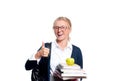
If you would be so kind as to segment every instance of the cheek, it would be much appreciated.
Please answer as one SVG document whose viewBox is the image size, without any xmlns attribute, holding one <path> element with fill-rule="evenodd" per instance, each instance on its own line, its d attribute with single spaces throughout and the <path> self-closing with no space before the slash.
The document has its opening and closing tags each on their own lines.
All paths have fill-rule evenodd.
<svg viewBox="0 0 120 81">
<path fill-rule="evenodd" d="M 55 29 L 54 31 L 53 29 L 54 35 L 56 33 Z"/>
<path fill-rule="evenodd" d="M 55 34 L 57 34 L 57 31 L 54 31 Z"/>
<path fill-rule="evenodd" d="M 70 33 L 70 31 L 66 31 L 65 34 L 65 35 L 69 35 Z"/>
<path fill-rule="evenodd" d="M 57 33 L 58 32 L 54 31 L 54 34 L 57 35 Z"/>
</svg>

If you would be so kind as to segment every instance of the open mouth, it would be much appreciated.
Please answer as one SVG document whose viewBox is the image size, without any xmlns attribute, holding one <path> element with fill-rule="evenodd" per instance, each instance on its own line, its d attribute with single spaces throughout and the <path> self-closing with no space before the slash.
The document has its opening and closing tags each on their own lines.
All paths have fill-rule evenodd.
<svg viewBox="0 0 120 81">
<path fill-rule="evenodd" d="M 60 37 L 64 35 L 62 33 L 58 33 L 57 36 Z"/>
</svg>

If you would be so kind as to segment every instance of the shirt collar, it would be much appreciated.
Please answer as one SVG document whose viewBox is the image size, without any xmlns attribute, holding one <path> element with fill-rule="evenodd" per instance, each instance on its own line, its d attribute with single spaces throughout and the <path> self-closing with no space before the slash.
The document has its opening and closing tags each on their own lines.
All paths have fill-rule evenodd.
<svg viewBox="0 0 120 81">
<path fill-rule="evenodd" d="M 72 45 L 70 41 L 69 40 L 66 48 L 72 49 Z M 55 47 L 59 48 L 59 46 L 56 41 L 56 40 L 52 43 L 54 43 Z"/>
</svg>

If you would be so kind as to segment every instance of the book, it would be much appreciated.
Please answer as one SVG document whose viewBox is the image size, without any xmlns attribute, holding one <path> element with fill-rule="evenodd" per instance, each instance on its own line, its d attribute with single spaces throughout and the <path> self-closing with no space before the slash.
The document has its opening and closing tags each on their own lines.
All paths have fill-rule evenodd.
<svg viewBox="0 0 120 81">
<path fill-rule="evenodd" d="M 57 70 L 56 69 L 54 77 L 55 76 L 61 78 L 59 79 L 67 80 L 71 80 L 75 79 L 86 78 L 87 76 L 85 72 L 84 74 L 81 70 L 81 73 L 76 73 L 78 74 L 74 73 L 62 73 Z"/>
<path fill-rule="evenodd" d="M 70 66 L 65 63 L 60 63 L 57 67 L 60 69 L 81 69 L 81 67 L 77 64 L 76 64 Z"/>
<path fill-rule="evenodd" d="M 87 76 L 85 72 L 86 71 L 83 71 L 79 65 L 75 64 L 71 66 L 68 65 L 64 63 L 62 63 L 58 65 L 56 69 L 56 74 L 60 74 L 58 76 L 62 78 L 63 80 L 74 79 L 82 78 L 86 78 Z"/>
<path fill-rule="evenodd" d="M 72 73 L 78 74 L 82 73 L 82 68 L 81 70 L 79 69 L 60 69 L 60 72 L 65 73 L 71 73 L 74 74 Z"/>
<path fill-rule="evenodd" d="M 65 78 L 65 77 L 68 78 L 86 78 L 86 73 L 62 73 L 61 76 Z"/>
</svg>

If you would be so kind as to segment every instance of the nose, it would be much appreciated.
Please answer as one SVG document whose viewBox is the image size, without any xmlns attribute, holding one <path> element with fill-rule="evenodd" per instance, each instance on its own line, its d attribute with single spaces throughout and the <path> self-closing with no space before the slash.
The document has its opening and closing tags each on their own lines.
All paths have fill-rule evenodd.
<svg viewBox="0 0 120 81">
<path fill-rule="evenodd" d="M 62 29 L 60 26 L 58 29 L 59 33 Z"/>
</svg>

